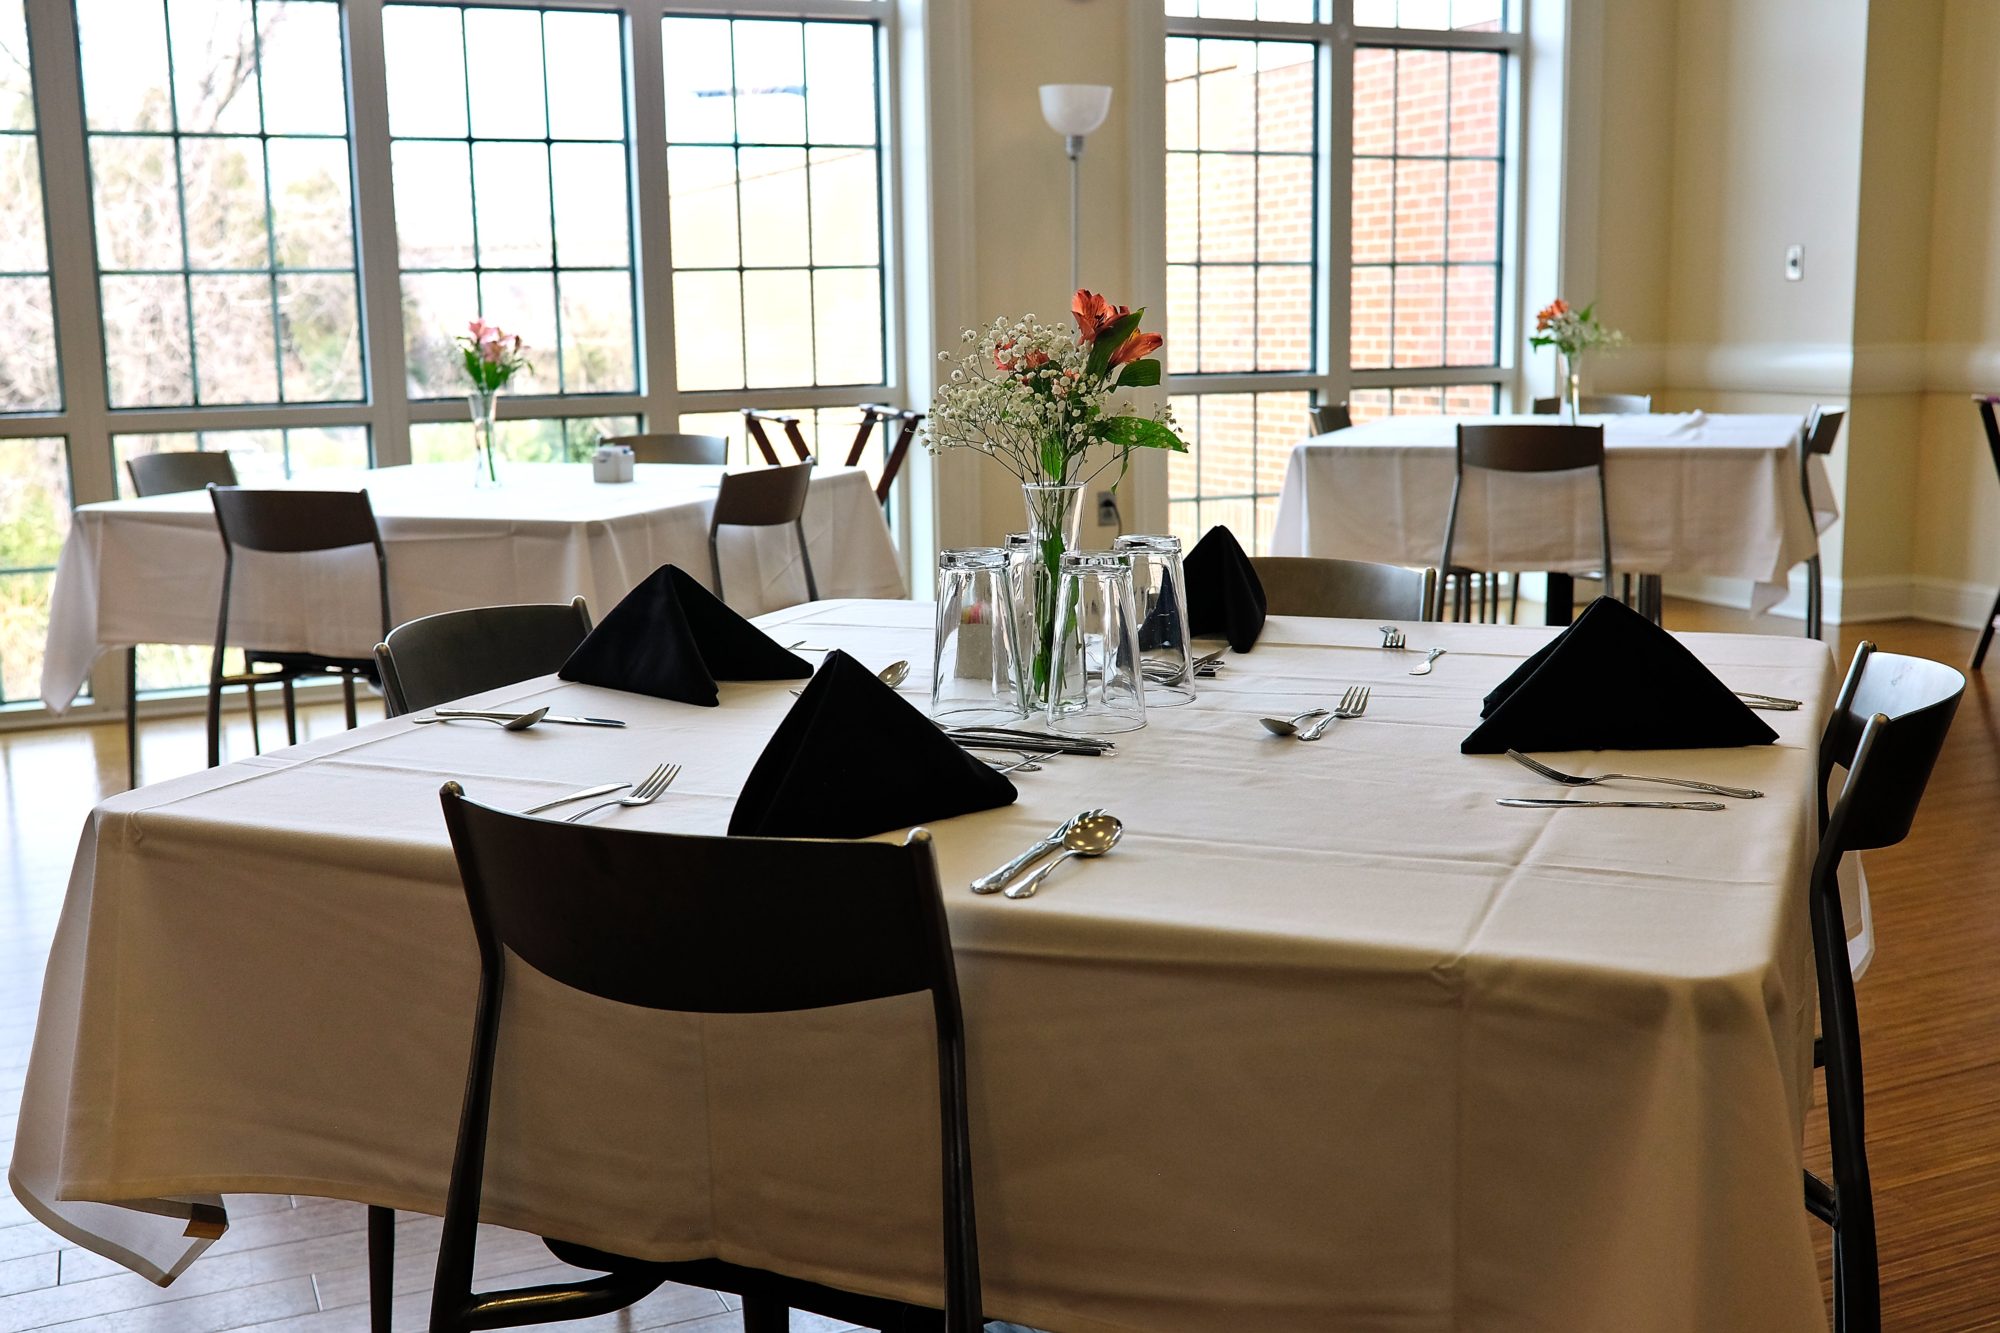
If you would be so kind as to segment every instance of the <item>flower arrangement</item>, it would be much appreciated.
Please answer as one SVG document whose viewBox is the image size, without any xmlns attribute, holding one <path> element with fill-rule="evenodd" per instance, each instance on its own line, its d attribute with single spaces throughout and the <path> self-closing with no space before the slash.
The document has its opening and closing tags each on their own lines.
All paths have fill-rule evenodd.
<svg viewBox="0 0 2000 1333">
<path fill-rule="evenodd" d="M 465 370 L 476 391 L 486 395 L 498 392 L 521 370 L 533 368 L 524 354 L 525 343 L 520 336 L 508 334 L 497 325 L 476 318 L 468 323 L 468 333 L 459 335 L 454 339 L 461 352 Z"/>
<path fill-rule="evenodd" d="M 1530 345 L 1538 349 L 1552 347 L 1573 362 L 1586 351 L 1619 347 L 1625 342 L 1622 333 L 1604 328 L 1594 315 L 1594 303 L 1577 310 L 1558 297 L 1537 313 L 1535 332 L 1530 338 Z"/>
<path fill-rule="evenodd" d="M 984 328 L 963 330 L 961 354 L 940 353 L 940 362 L 953 363 L 948 378 L 937 388 L 925 430 L 926 446 L 934 455 L 948 448 L 967 448 L 996 459 L 1024 484 L 1068 485 L 1086 483 L 1116 461 L 1123 469 L 1133 448 L 1187 449 L 1165 407 L 1142 413 L 1130 401 L 1113 402 L 1119 390 L 1158 386 L 1162 368 L 1153 355 L 1163 344 L 1163 336 L 1138 329 L 1146 311 L 1114 306 L 1096 293 L 1079 289 L 1071 303 L 1076 328 L 1044 323 L 1031 313 L 1012 322 L 1000 317 Z M 1103 445 L 1097 466 L 1084 472 L 1087 453 Z"/>
</svg>

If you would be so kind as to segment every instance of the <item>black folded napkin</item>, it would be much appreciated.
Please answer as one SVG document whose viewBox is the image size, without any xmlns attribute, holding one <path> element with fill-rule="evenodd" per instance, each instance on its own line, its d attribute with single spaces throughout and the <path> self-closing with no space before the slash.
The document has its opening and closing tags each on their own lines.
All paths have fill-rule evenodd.
<svg viewBox="0 0 2000 1333">
<path fill-rule="evenodd" d="M 1140 625 L 1138 635 L 1138 646 L 1142 652 L 1152 652 L 1183 647 L 1177 596 L 1171 574 L 1164 574 L 1160 591 L 1153 608 Z"/>
<path fill-rule="evenodd" d="M 1486 697 L 1482 724 L 1460 744 L 1462 753 L 1501 753 L 1508 749 L 1543 750 L 1717 748 L 1772 743 L 1777 734 L 1726 687 L 1677 639 L 1613 597 L 1599 597 L 1564 631 L 1525 662 Z"/>
<path fill-rule="evenodd" d="M 920 712 L 851 656 L 831 651 L 756 762 L 740 793 L 727 830 L 733 836 L 856 838 L 1013 803 L 1018 791 L 1005 777 L 958 746 Z"/>
<path fill-rule="evenodd" d="M 557 674 L 563 679 L 705 706 L 718 705 L 717 680 L 805 679 L 812 674 L 809 664 L 786 650 L 722 602 L 701 583 L 675 565 L 663 565 L 618 603 L 577 647 Z"/>
<path fill-rule="evenodd" d="M 1200 637 L 1222 632 L 1235 652 L 1249 652 L 1264 628 L 1268 605 L 1262 584 L 1243 549 L 1226 525 L 1211 528 L 1183 560 L 1191 636 Z"/>
</svg>

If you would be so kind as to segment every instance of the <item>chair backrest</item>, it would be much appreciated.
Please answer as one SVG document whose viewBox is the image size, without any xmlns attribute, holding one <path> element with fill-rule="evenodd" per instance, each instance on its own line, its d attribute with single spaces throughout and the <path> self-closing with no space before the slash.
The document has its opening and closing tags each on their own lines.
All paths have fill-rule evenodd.
<svg viewBox="0 0 2000 1333">
<path fill-rule="evenodd" d="M 1978 407 L 1996 471 L 2000 473 L 2000 418 L 1996 418 L 1996 407 L 2000 407 L 2000 395 L 1974 395 L 1974 400 Z"/>
<path fill-rule="evenodd" d="M 1957 670 L 1924 658 L 1877 652 L 1873 644 L 1864 641 L 1857 650 L 1821 743 L 1819 768 L 1825 838 L 1822 859 L 1830 852 L 1835 863 L 1843 852 L 1888 846 L 1901 841 L 1909 831 L 1967 682 Z M 1849 770 L 1831 815 L 1825 814 L 1825 787 L 1835 765 Z"/>
<path fill-rule="evenodd" d="M 493 809 L 466 800 L 457 783 L 446 783 L 440 795 L 481 955 L 481 981 L 472 1061 L 452 1176 L 439 1273 L 439 1300 L 469 1292 L 472 1227 L 477 1223 L 492 1069 L 502 1008 L 507 951 L 556 982 L 604 999 L 658 1010 L 739 1014 L 794 1012 L 917 993 L 930 995 L 937 1049 L 948 1333 L 972 1333 L 982 1327 L 971 1169 L 963 1021 L 947 922 L 930 835 L 919 828 L 903 844 L 684 836 L 553 822 Z"/>
<path fill-rule="evenodd" d="M 813 470 L 810 461 L 804 463 L 729 473 L 723 476 L 715 501 L 711 530 L 720 526 L 775 526 L 797 522 L 802 515 Z"/>
<path fill-rule="evenodd" d="M 878 501 L 886 505 L 915 435 L 926 415 L 922 412 L 880 404 L 862 404 L 862 420 L 846 460 L 846 466 L 858 467 L 875 426 L 881 424 L 885 432 L 884 463 L 875 488 Z M 892 423 L 901 423 L 893 441 L 885 436 Z"/>
<path fill-rule="evenodd" d="M 746 408 L 742 410 L 747 436 L 758 448 L 767 465 L 777 466 L 780 460 L 764 428 L 764 423 L 773 423 L 781 427 L 799 461 L 805 461 L 813 456 L 801 432 L 798 416 Z"/>
<path fill-rule="evenodd" d="M 1561 471 L 1602 466 L 1604 456 L 1604 428 L 1600 425 L 1483 424 L 1461 423 L 1457 428 L 1459 466 L 1511 472 L 1538 472 Z"/>
<path fill-rule="evenodd" d="M 231 456 L 227 452 L 185 451 L 170 451 L 136 455 L 126 461 L 135 496 L 142 497 L 200 490 L 211 484 L 222 486 L 236 486 L 237 476 Z"/>
<path fill-rule="evenodd" d="M 602 443 L 630 447 L 634 454 L 635 462 L 643 464 L 696 464 L 721 466 L 727 463 L 728 438 L 715 435 L 676 433 L 654 433 L 604 437 Z"/>
<path fill-rule="evenodd" d="M 397 716 L 557 671 L 589 632 L 592 624 L 584 597 L 576 597 L 571 603 L 490 606 L 435 614 L 397 626 L 375 650 L 388 716 Z"/>
<path fill-rule="evenodd" d="M 1643 415 L 1652 413 L 1652 396 L 1632 394 L 1602 394 L 1598 395 L 1581 395 L 1579 399 L 1580 410 L 1587 415 Z M 1533 400 L 1532 409 L 1534 415 L 1558 415 L 1563 409 L 1563 400 L 1558 397 L 1538 397 Z"/>
<path fill-rule="evenodd" d="M 366 545 L 382 546 L 367 492 L 291 490 L 227 487 L 211 484 L 209 490 L 223 537 L 227 546 L 270 552 L 300 553 Z"/>
<path fill-rule="evenodd" d="M 1816 405 L 1808 417 L 1802 438 L 1803 454 L 1826 456 L 1831 453 L 1844 420 L 1844 409 L 1830 409 Z"/>
<path fill-rule="evenodd" d="M 1353 425 L 1349 405 L 1346 401 L 1336 404 L 1324 404 L 1312 408 L 1312 417 L 1315 434 L 1325 434 L 1349 428 Z"/>
<path fill-rule="evenodd" d="M 1436 572 L 1377 563 L 1328 558 L 1287 557 L 1253 557 L 1251 563 L 1265 591 L 1269 614 L 1398 620 L 1430 618 Z"/>
</svg>

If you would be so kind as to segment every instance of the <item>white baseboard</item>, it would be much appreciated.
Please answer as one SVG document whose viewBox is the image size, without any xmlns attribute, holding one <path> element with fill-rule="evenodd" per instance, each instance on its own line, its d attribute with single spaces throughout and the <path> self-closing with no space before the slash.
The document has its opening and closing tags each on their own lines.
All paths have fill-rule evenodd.
<svg viewBox="0 0 2000 1333">
<path fill-rule="evenodd" d="M 1993 605 L 1994 587 L 1932 577 L 1903 578 L 1882 577 L 1857 580 L 1824 580 L 1824 622 L 1852 624 L 1911 618 L 1966 628 L 1981 628 Z M 1753 585 L 1746 580 L 1701 576 L 1669 577 L 1665 585 L 1668 594 L 1703 603 L 1748 610 Z M 1790 593 L 1767 614 L 1803 620 L 1805 608 L 1805 576 L 1802 569 L 1793 572 Z"/>
</svg>

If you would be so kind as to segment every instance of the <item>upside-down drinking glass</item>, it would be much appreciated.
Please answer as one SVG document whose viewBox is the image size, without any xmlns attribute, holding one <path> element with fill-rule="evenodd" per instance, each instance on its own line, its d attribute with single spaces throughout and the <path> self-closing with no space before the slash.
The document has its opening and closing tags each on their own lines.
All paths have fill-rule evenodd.
<svg viewBox="0 0 2000 1333">
<path fill-rule="evenodd" d="M 1134 730 L 1146 725 L 1146 704 L 1134 600 L 1131 555 L 1119 551 L 1072 552 L 1062 554 L 1057 591 L 1054 651 L 1046 715 L 1051 728 L 1077 734 L 1102 734 Z"/>
<path fill-rule="evenodd" d="M 1193 702 L 1195 677 L 1179 537 L 1162 535 L 1125 535 L 1114 539 L 1113 551 L 1130 555 L 1146 702 L 1149 707 L 1171 707 Z"/>
<path fill-rule="evenodd" d="M 963 724 L 1005 724 L 1023 720 L 1028 711 L 1013 582 L 1007 550 L 1000 548 L 965 548 L 939 553 L 933 685 L 930 713 L 937 720 Z"/>
</svg>

